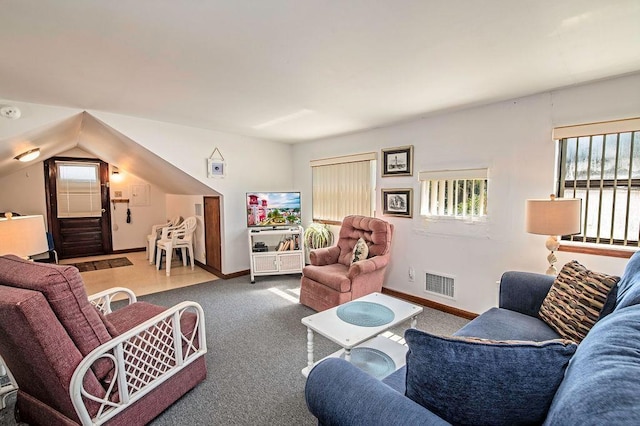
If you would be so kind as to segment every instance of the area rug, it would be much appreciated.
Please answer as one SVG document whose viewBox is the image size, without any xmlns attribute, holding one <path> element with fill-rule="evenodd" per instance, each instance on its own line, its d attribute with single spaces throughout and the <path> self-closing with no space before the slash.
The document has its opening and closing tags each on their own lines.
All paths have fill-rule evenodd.
<svg viewBox="0 0 640 426">
<path fill-rule="evenodd" d="M 100 260 L 84 262 L 70 264 L 71 266 L 75 266 L 80 272 L 84 272 L 98 270 L 121 267 L 133 265 L 132 264 L 127 257 L 120 257 L 116 258 Z"/>
</svg>

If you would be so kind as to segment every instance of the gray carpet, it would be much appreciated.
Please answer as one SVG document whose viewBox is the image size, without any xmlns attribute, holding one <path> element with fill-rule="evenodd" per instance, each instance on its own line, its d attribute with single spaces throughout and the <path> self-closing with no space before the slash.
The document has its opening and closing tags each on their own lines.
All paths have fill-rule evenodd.
<svg viewBox="0 0 640 426">
<path fill-rule="evenodd" d="M 308 413 L 304 399 L 304 378 L 300 371 L 306 364 L 306 328 L 300 323 L 300 319 L 315 312 L 310 309 L 280 296 L 277 291 L 296 297 L 291 291 L 299 288 L 299 276 L 259 277 L 255 285 L 249 284 L 249 278 L 245 276 L 228 280 L 219 280 L 181 289 L 140 297 L 144 301 L 166 306 L 170 306 L 184 300 L 199 302 L 204 308 L 208 350 L 207 357 L 208 376 L 206 380 L 188 393 L 153 421 L 152 425 L 312 425 L 316 424 L 315 418 Z M 468 321 L 427 307 L 418 322 L 418 328 L 435 333 L 450 335 Z M 315 355 L 318 360 L 339 348 L 319 335 L 315 337 Z M 13 402 L 11 397 L 10 407 L 0 412 L 0 425 L 15 425 L 12 414 Z M 391 331 L 401 336 L 407 323 Z"/>
</svg>

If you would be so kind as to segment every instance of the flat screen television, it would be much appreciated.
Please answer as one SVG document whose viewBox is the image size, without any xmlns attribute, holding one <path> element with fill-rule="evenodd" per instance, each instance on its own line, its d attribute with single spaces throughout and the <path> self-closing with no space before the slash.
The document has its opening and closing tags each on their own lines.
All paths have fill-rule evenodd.
<svg viewBox="0 0 640 426">
<path fill-rule="evenodd" d="M 247 192 L 246 197 L 247 227 L 260 227 L 283 228 L 288 226 L 301 225 L 301 203 L 300 192 Z"/>
</svg>

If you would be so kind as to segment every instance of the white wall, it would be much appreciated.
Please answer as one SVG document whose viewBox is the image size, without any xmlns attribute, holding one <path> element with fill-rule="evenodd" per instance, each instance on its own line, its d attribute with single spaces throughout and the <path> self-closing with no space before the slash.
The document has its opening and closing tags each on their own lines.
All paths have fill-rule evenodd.
<svg viewBox="0 0 640 426">
<path fill-rule="evenodd" d="M 293 174 L 292 169 L 292 149 L 290 145 L 227 133 L 95 111 L 88 111 L 94 116 L 213 189 L 221 195 L 222 263 L 222 272 L 228 274 L 249 269 L 249 250 L 246 236 L 245 193 L 253 191 L 292 191 Z M 0 128 L 0 139 L 8 139 L 69 117 L 83 111 L 75 109 L 10 101 L 10 105 L 17 105 L 22 111 L 21 120 L 5 120 Z M 225 178 L 207 178 L 206 168 L 207 160 L 217 147 L 224 157 L 227 171 Z M 21 195 L 41 199 L 42 211 L 44 212 L 44 193 L 20 191 L 14 191 Z M 4 199 L 12 199 L 11 190 L 0 189 L 0 205 L 7 203 Z M 162 219 L 170 216 L 170 200 Z M 116 241 L 118 237 L 114 237 L 114 248 L 121 247 Z M 6 185 L 0 180 L 1 188 Z M 25 201 L 21 203 L 33 203 L 33 201 Z M 122 244 L 130 244 L 123 239 Z M 6 198 L 2 191 L 8 192 Z M 20 208 L 24 204 L 15 204 Z"/>
<path fill-rule="evenodd" d="M 481 312 L 497 303 L 497 281 L 505 270 L 521 270 L 544 272 L 547 266 L 544 243 L 545 237 L 528 234 L 524 231 L 524 206 L 526 198 L 544 198 L 554 191 L 554 169 L 555 147 L 551 137 L 553 126 L 640 116 L 640 97 L 632 95 L 640 92 L 640 74 L 621 78 L 497 103 L 485 106 L 430 117 L 380 129 L 295 145 L 293 163 L 297 190 L 302 191 L 304 224 L 311 221 L 311 179 L 309 160 L 363 152 L 379 152 L 383 148 L 414 144 L 414 173 L 412 177 L 380 177 L 380 156 L 378 162 L 377 187 L 378 201 L 376 216 L 387 220 L 395 225 L 391 264 L 385 283 L 385 287 L 473 312 Z M 420 188 L 417 177 L 418 171 L 489 167 L 489 222 L 478 225 L 439 223 L 426 223 L 419 216 Z M 414 188 L 413 218 L 382 217 L 379 197 L 381 188 Z M 621 275 L 626 259 L 558 252 L 559 266 L 574 258 L 593 270 Z M 455 277 L 456 295 L 453 300 L 424 292 L 424 272 L 431 272 Z M 408 271 L 411 266 L 416 270 L 416 282 L 409 282 Z"/>
<path fill-rule="evenodd" d="M 131 198 L 131 185 L 141 184 L 150 186 L 150 203 L 146 206 L 130 206 L 132 221 L 127 225 L 126 220 L 127 204 L 116 204 L 115 211 L 111 203 L 112 233 L 113 250 L 120 250 L 146 247 L 146 237 L 149 233 L 152 225 L 166 222 L 167 216 L 165 210 L 166 203 L 165 194 L 160 188 L 141 179 L 121 168 L 122 181 L 118 183 L 112 181 L 110 190 L 111 198 L 115 198 L 115 191 L 122 191 L 122 198 Z M 0 179 L 0 212 L 11 211 L 23 214 L 40 214 L 46 217 L 46 208 L 45 183 L 43 161 L 37 161 L 27 167 Z M 75 148 L 58 154 L 63 157 L 93 158 L 94 156 L 79 148 Z"/>
<path fill-rule="evenodd" d="M 222 264 L 222 272 L 228 274 L 249 269 L 249 249 L 246 236 L 245 199 L 246 192 L 257 191 L 292 191 L 293 180 L 292 163 L 292 146 L 285 144 L 197 128 L 100 112 L 91 111 L 91 114 L 221 194 Z M 217 146 L 226 163 L 226 175 L 222 178 L 207 178 L 207 160 Z M 171 216 L 171 205 L 178 199 L 172 198 L 167 203 L 167 215 Z M 197 252 L 196 259 L 201 260 L 201 253 Z"/>
<path fill-rule="evenodd" d="M 249 268 L 249 250 L 246 239 L 245 214 L 245 192 L 297 190 L 302 192 L 304 224 L 311 221 L 311 176 L 308 160 L 362 152 L 380 152 L 381 148 L 414 144 L 414 177 L 381 178 L 378 170 L 377 189 L 411 187 L 414 191 L 414 215 L 412 219 L 388 218 L 396 227 L 393 248 L 393 257 L 385 285 L 390 288 L 474 312 L 480 312 L 495 304 L 497 298 L 495 282 L 505 270 L 516 269 L 543 272 L 546 268 L 544 237 L 525 233 L 523 222 L 524 201 L 528 198 L 545 197 L 553 191 L 554 151 L 551 135 L 552 126 L 640 116 L 640 74 L 435 116 L 361 133 L 295 145 L 290 145 L 202 129 L 94 111 L 90 113 L 220 193 L 222 204 L 223 273 L 232 273 Z M 426 225 L 418 218 L 419 187 L 416 175 L 422 169 L 490 167 L 490 220 L 486 226 L 472 228 L 473 237 L 467 236 L 469 228 L 466 224 L 451 230 L 439 223 Z M 36 164 L 0 181 L 0 210 L 44 210 L 44 192 L 16 190 L 15 182 L 25 183 L 27 188 L 35 188 L 43 177 L 37 175 Z M 80 110 L 19 103 L 14 103 L 22 109 L 22 119 L 2 122 L 9 126 L 0 128 L 0 138 L 5 138 L 75 114 Z M 426 295 L 422 290 L 422 274 L 426 270 L 456 277 L 456 300 Z M 575 258 L 592 269 L 620 274 L 627 260 L 559 252 L 559 265 Z M 217 146 L 227 162 L 227 175 L 219 180 L 206 178 L 206 160 Z M 178 198 L 168 197 L 163 219 L 171 216 L 173 204 L 182 205 Z M 414 283 L 408 282 L 408 269 L 412 265 L 418 274 Z"/>
<path fill-rule="evenodd" d="M 25 215 L 29 215 L 33 214 L 42 215 L 46 218 L 46 208 L 44 182 L 44 169 L 43 162 L 39 161 L 32 164 L 27 167 L 6 176 L 0 179 L 0 212 L 10 211 Z"/>
<path fill-rule="evenodd" d="M 110 186 L 110 193 L 111 199 L 130 199 L 129 205 L 122 203 L 110 204 L 111 210 L 112 238 L 113 250 L 122 250 L 145 247 L 147 243 L 147 236 L 150 232 L 152 225 L 166 223 L 170 216 L 166 212 L 166 193 L 155 185 L 137 177 L 132 173 L 120 167 L 119 172 L 122 180 L 118 183 L 111 179 Z M 133 205 L 133 185 L 149 186 L 148 205 Z M 128 207 L 131 213 L 131 223 L 126 223 Z M 117 192 L 121 193 L 122 197 L 116 197 Z"/>
</svg>

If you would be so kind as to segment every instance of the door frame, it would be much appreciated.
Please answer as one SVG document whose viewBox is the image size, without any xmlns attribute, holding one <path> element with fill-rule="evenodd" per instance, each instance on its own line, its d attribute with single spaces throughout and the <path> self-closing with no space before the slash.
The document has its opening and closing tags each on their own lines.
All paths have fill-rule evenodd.
<svg viewBox="0 0 640 426">
<path fill-rule="evenodd" d="M 221 227 L 221 196 L 203 196 L 204 210 L 206 265 L 219 273 L 222 273 L 222 250 Z"/>
<path fill-rule="evenodd" d="M 57 190 L 56 186 L 57 172 L 56 161 L 83 162 L 99 163 L 100 175 L 101 199 L 101 203 L 103 211 L 101 223 L 102 247 L 105 254 L 109 254 L 113 253 L 112 237 L 111 230 L 111 213 L 109 203 L 110 199 L 109 188 L 109 164 L 97 158 L 67 157 L 51 157 L 43 162 L 44 166 L 44 176 L 48 230 L 52 235 L 55 247 L 62 247 L 62 241 L 59 224 L 57 217 Z"/>
</svg>

